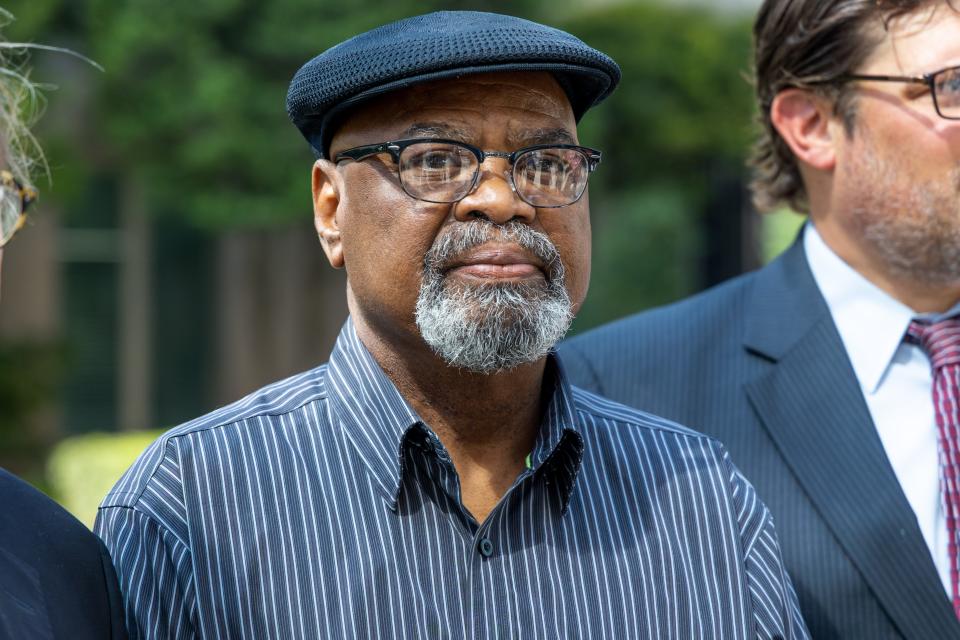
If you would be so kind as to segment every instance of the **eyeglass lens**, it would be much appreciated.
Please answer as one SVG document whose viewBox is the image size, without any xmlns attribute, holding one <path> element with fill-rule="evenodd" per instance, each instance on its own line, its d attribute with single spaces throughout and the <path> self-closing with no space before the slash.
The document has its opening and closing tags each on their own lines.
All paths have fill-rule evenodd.
<svg viewBox="0 0 960 640">
<path fill-rule="evenodd" d="M 0 184 L 0 246 L 6 243 L 18 228 L 22 214 L 22 200 L 20 194 L 15 190 Z"/>
<path fill-rule="evenodd" d="M 465 196 L 472 188 L 479 166 L 476 156 L 469 150 L 458 145 L 443 143 L 418 143 L 406 147 L 400 155 L 400 176 L 402 184 L 410 195 L 431 202 L 454 202 Z"/>
<path fill-rule="evenodd" d="M 586 185 L 589 172 L 587 160 L 583 154 L 578 151 L 570 149 L 539 149 L 522 154 L 515 163 L 513 173 L 516 189 L 528 203 L 534 206 L 545 207 L 560 206 L 574 202 L 580 198 Z"/>
<path fill-rule="evenodd" d="M 446 203 L 458 201 L 467 195 L 475 186 L 480 167 L 479 159 L 470 149 L 451 143 L 426 142 L 409 145 L 400 154 L 400 179 L 407 193 L 416 198 L 431 202 Z M 568 205 L 579 199 L 585 189 L 589 173 L 588 159 L 576 149 L 532 149 L 517 157 L 512 172 L 514 186 L 521 199 L 536 207 L 556 207 Z"/>
<path fill-rule="evenodd" d="M 936 101 L 941 114 L 945 117 L 952 118 L 960 118 L 960 67 L 947 69 L 936 74 L 933 79 Z"/>
</svg>

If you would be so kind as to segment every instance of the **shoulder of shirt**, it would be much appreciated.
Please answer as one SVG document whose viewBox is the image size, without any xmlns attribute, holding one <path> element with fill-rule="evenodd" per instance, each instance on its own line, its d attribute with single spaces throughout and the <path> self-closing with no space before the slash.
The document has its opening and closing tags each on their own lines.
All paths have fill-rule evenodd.
<svg viewBox="0 0 960 640">
<path fill-rule="evenodd" d="M 277 417 L 292 413 L 309 404 L 327 399 L 326 379 L 327 375 L 327 363 L 311 370 L 295 375 L 262 388 L 231 404 L 169 430 L 152 443 L 137 459 L 103 500 L 100 507 L 134 507 L 168 457 L 176 456 L 176 440 L 217 429 L 253 427 L 255 419 L 265 417 Z"/>
<path fill-rule="evenodd" d="M 667 419 L 618 403 L 576 386 L 571 386 L 573 393 L 574 406 L 581 416 L 594 418 L 588 424 L 596 424 L 598 420 L 611 426 L 630 428 L 670 433 L 675 435 L 686 436 L 691 438 L 719 443 L 715 438 L 699 432 Z"/>
</svg>

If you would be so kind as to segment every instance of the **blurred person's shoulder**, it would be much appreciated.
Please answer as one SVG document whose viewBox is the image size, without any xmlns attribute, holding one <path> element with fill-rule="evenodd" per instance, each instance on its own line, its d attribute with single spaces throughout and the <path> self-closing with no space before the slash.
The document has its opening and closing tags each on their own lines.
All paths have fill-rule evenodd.
<svg viewBox="0 0 960 640">
<path fill-rule="evenodd" d="M 0 467 L 0 502 L 4 507 L 0 512 L 0 550 L 9 550 L 21 542 L 25 543 L 30 549 L 53 548 L 64 545 L 89 545 L 95 549 L 96 539 L 84 525 L 52 499 L 28 483 Z"/>
<path fill-rule="evenodd" d="M 114 572 L 104 545 L 88 528 L 53 500 L 26 482 L 0 468 L 0 572 L 0 637 L 20 638 L 41 637 L 83 639 L 87 638 L 124 637 L 121 606 Z"/>
<path fill-rule="evenodd" d="M 802 335 L 828 313 L 807 261 L 801 235 L 789 248 L 765 266 L 732 279 L 676 303 L 632 315 L 574 337 L 559 346 L 572 383 L 627 404 L 690 422 L 692 415 L 703 418 L 699 413 L 685 410 L 691 405 L 705 406 L 705 395 L 721 402 L 732 386 L 763 370 L 769 354 L 788 351 Z M 748 352 L 762 357 L 746 359 Z"/>
<path fill-rule="evenodd" d="M 745 319 L 759 271 L 753 271 L 722 283 L 704 291 L 674 303 L 640 312 L 577 335 L 563 342 L 558 350 L 570 369 L 574 383 L 595 390 L 592 378 L 612 376 L 620 368 L 635 370 L 639 368 L 660 367 L 671 357 L 682 357 L 681 354 L 700 354 L 718 348 L 718 335 L 738 339 L 742 334 Z"/>
<path fill-rule="evenodd" d="M 249 449 L 259 446 L 266 432 L 282 441 L 302 436 L 305 429 L 318 429 L 323 433 L 328 410 L 321 406 L 327 399 L 327 364 L 268 385 L 235 402 L 169 430 L 154 441 L 137 459 L 102 501 L 101 508 L 143 506 L 144 493 L 182 495 L 182 484 L 187 476 L 196 473 L 194 452 L 203 452 L 203 460 L 209 460 L 207 453 L 218 459 L 238 459 L 258 453 Z"/>
</svg>

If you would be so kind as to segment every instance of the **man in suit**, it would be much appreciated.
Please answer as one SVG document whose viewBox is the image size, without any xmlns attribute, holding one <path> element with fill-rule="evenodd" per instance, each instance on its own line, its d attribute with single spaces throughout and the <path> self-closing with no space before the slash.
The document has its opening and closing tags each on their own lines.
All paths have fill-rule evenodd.
<svg viewBox="0 0 960 640">
<path fill-rule="evenodd" d="M 960 366 L 960 86 L 960 15 L 946 3 L 912 1 L 766 0 L 755 21 L 755 73 L 762 132 L 755 154 L 754 198 L 762 209 L 786 202 L 810 218 L 795 244 L 768 266 L 672 306 L 634 316 L 568 341 L 560 350 L 575 382 L 609 397 L 685 423 L 723 440 L 773 513 L 804 615 L 814 638 L 909 638 L 920 640 L 959 638 L 957 578 L 957 382 Z"/>
<path fill-rule="evenodd" d="M 126 638 L 117 579 L 105 546 L 93 533 L 53 501 L 23 481 L 0 469 L 0 640 L 101 640 Z M 9 67 L 0 57 L 0 172 L 0 261 L 5 246 L 25 221 L 27 207 L 37 194 L 28 185 L 30 160 L 23 152 L 29 133 L 25 124 L 21 97 L 33 90 L 24 74 L 19 69 Z"/>
</svg>

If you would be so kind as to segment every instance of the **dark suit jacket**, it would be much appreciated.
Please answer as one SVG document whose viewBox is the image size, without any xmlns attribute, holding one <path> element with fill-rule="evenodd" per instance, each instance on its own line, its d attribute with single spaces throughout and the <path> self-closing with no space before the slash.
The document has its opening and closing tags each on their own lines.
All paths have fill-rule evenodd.
<svg viewBox="0 0 960 640">
<path fill-rule="evenodd" d="M 770 265 L 679 303 L 625 319 L 568 340 L 559 348 L 573 382 L 610 398 L 678 421 L 721 439 L 774 516 L 787 569 L 791 575 L 811 634 L 816 639 L 872 640 L 903 637 L 918 640 L 960 639 L 960 629 L 913 514 L 889 463 L 831 315 L 809 269 L 800 241 Z"/>
<path fill-rule="evenodd" d="M 0 469 L 0 640 L 92 639 L 103 640 L 127 638 L 122 615 L 123 611 L 115 572 L 103 543 L 83 525 L 53 501 L 29 485 Z"/>
</svg>

